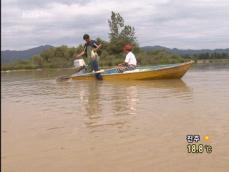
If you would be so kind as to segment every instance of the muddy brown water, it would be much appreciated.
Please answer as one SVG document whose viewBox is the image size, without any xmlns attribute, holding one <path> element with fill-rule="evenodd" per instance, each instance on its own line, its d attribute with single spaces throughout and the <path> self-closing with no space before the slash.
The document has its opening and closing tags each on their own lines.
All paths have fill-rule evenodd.
<svg viewBox="0 0 229 172">
<path fill-rule="evenodd" d="M 56 82 L 55 77 L 72 72 L 67 70 L 53 70 L 9 72 L 1 73 L 2 79 L 2 127 L 1 131 L 2 143 L 2 171 L 7 172 L 127 172 L 149 172 L 156 171 L 160 172 L 199 171 L 216 172 L 214 171 L 227 172 L 229 167 L 229 66 L 195 66 L 180 80 L 146 81 L 84 81 Z M 187 153 L 186 134 L 199 134 L 202 140 L 198 143 L 211 145 L 213 149 L 212 153 Z M 209 141 L 203 140 L 205 135 L 209 135 Z"/>
</svg>

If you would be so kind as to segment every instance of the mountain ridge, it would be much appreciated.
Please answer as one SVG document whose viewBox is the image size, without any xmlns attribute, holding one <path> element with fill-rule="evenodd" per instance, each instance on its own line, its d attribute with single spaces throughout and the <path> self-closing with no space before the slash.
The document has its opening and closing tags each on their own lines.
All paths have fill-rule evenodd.
<svg viewBox="0 0 229 172">
<path fill-rule="evenodd" d="M 229 48 L 221 49 L 220 48 L 214 49 L 183 49 L 173 48 L 169 48 L 157 45 L 155 46 L 145 46 L 141 47 L 142 50 L 147 51 L 161 50 L 165 50 L 169 52 L 181 55 L 186 55 L 190 56 L 195 54 L 212 53 L 224 53 L 228 55 L 229 55 Z"/>
<path fill-rule="evenodd" d="M 37 47 L 36 47 L 25 50 L 5 50 L 1 51 L 1 62 L 4 63 L 9 63 L 16 60 L 26 60 L 31 58 L 31 57 L 35 55 L 39 55 L 42 52 L 48 49 L 54 47 L 50 45 L 42 45 Z"/>
</svg>

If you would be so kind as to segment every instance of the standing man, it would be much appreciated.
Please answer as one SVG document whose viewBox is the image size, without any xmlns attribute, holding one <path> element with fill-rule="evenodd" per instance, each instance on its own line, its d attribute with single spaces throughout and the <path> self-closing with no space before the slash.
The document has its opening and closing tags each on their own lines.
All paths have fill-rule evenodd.
<svg viewBox="0 0 229 172">
<path fill-rule="evenodd" d="M 86 55 L 88 59 L 88 65 L 89 67 L 88 72 L 92 72 L 94 69 L 95 73 L 97 71 L 99 71 L 98 58 L 99 58 L 97 53 L 96 51 L 100 48 L 101 48 L 102 45 L 97 43 L 95 40 L 91 40 L 89 35 L 84 33 L 83 38 L 85 42 L 84 47 L 82 52 L 77 55 L 76 54 L 76 58 L 78 58 L 84 55 Z M 95 75 L 98 80 L 102 80 L 103 79 L 101 74 L 100 73 L 96 73 Z"/>
</svg>

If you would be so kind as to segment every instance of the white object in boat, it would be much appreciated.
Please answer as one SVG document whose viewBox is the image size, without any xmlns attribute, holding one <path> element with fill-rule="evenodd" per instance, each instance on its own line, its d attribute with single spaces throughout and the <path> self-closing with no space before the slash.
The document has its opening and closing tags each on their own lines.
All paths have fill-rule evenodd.
<svg viewBox="0 0 229 172">
<path fill-rule="evenodd" d="M 125 71 L 122 73 L 129 73 L 140 72 L 140 69 L 136 69 L 132 70 Z"/>
<path fill-rule="evenodd" d="M 74 59 L 74 64 L 75 68 L 82 67 L 82 66 L 86 66 L 85 61 L 82 59 L 76 59 L 75 61 Z"/>
</svg>

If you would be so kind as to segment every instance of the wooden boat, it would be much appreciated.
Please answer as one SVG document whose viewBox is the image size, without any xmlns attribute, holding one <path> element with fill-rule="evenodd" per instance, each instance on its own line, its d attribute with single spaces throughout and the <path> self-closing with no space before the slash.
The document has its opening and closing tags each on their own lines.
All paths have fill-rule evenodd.
<svg viewBox="0 0 229 172">
<path fill-rule="evenodd" d="M 193 61 L 182 63 L 176 64 L 172 64 L 160 65 L 154 66 L 138 67 L 134 70 L 128 71 L 126 71 L 122 73 L 118 73 L 116 69 L 115 68 L 111 69 L 108 69 L 100 71 L 102 75 L 104 80 L 143 80 L 162 79 L 178 79 L 180 78 L 186 73 L 193 63 Z M 79 74 L 81 73 L 77 73 L 72 75 L 68 78 L 70 78 L 74 80 L 88 80 L 95 79 L 95 73 L 87 73 Z"/>
</svg>

